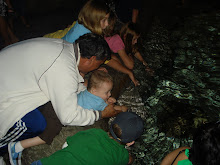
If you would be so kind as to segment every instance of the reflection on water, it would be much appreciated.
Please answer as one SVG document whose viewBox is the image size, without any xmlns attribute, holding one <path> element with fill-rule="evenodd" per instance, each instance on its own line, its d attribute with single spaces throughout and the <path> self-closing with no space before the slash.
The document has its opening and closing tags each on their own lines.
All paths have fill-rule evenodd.
<svg viewBox="0 0 220 165">
<path fill-rule="evenodd" d="M 158 164 L 167 153 L 181 146 L 191 146 L 193 140 L 191 140 L 193 129 L 206 122 L 219 120 L 220 116 L 220 92 L 219 88 L 220 82 L 220 57 L 219 53 L 220 41 L 220 11 L 208 12 L 191 16 L 181 21 L 172 32 L 168 31 L 160 25 L 159 21 L 155 21 L 151 33 L 144 37 L 142 44 L 143 46 L 142 51 L 146 60 L 151 68 L 155 69 L 155 75 L 152 77 L 144 71 L 144 67 L 137 60 L 134 72 L 141 85 L 140 87 L 128 87 L 119 99 L 120 104 L 130 105 L 130 111 L 135 111 L 145 119 L 145 131 L 142 137 L 133 148 L 129 148 L 137 158 L 134 164 Z"/>
</svg>

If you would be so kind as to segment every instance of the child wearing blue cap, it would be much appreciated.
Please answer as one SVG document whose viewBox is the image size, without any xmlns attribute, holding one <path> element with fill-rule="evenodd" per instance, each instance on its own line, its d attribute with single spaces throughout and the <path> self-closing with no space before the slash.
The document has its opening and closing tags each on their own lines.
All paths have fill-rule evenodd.
<svg viewBox="0 0 220 165">
<path fill-rule="evenodd" d="M 139 138 L 143 132 L 144 127 L 143 120 L 137 114 L 130 112 L 122 112 L 116 116 L 115 120 L 111 123 L 110 128 L 108 133 L 100 129 L 90 129 L 85 131 L 81 131 L 74 135 L 75 136 L 68 137 L 64 148 L 56 152 L 50 156 L 37 161 L 32 163 L 31 165 L 58 165 L 63 164 L 68 165 L 72 164 L 79 165 L 90 165 L 88 164 L 95 165 L 93 164 L 100 165 L 124 165 L 132 163 L 132 158 L 129 154 L 127 150 L 126 151 L 125 146 L 131 146 L 137 138 Z"/>
</svg>

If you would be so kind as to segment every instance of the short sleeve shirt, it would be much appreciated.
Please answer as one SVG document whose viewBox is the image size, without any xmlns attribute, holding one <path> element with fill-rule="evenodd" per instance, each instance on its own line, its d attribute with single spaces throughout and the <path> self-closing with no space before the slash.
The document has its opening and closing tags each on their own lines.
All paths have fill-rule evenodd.
<svg viewBox="0 0 220 165">
<path fill-rule="evenodd" d="M 106 42 L 108 43 L 109 47 L 110 48 L 112 52 L 116 53 L 120 50 L 126 49 L 125 48 L 125 46 L 121 38 L 117 33 L 116 35 L 109 37 L 105 37 Z"/>
<path fill-rule="evenodd" d="M 76 23 L 67 33 L 62 39 L 71 43 L 75 42 L 79 37 L 85 34 L 90 33 L 91 33 L 91 31 L 85 27 L 84 26 L 84 25 L 78 23 L 78 20 Z"/>
<path fill-rule="evenodd" d="M 84 108 L 87 109 L 91 109 L 96 110 L 103 111 L 107 105 L 103 99 L 90 93 L 90 92 L 87 91 L 89 90 L 85 90 L 81 92 L 77 95 L 77 99 L 78 105 L 79 105 Z"/>
<path fill-rule="evenodd" d="M 185 160 L 178 161 L 177 165 L 192 165 L 192 163 L 189 159 L 185 159 Z M 189 156 L 189 149 L 186 149 L 185 152 L 185 154 L 188 158 Z"/>
</svg>

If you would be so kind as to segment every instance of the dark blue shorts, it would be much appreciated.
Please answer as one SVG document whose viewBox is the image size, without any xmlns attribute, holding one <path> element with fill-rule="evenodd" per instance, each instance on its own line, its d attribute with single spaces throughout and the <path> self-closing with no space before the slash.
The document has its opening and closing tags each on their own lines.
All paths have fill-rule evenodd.
<svg viewBox="0 0 220 165">
<path fill-rule="evenodd" d="M 6 152 L 7 154 L 7 147 L 9 142 L 18 141 L 38 136 L 41 133 L 45 130 L 47 124 L 45 119 L 41 112 L 36 108 L 36 109 L 32 111 L 27 114 L 21 119 L 18 121 L 12 126 L 4 137 L 0 138 L 0 156 L 3 156 Z"/>
<path fill-rule="evenodd" d="M 33 165 L 42 165 L 41 161 L 39 160 L 37 161 L 36 161 L 30 164 Z"/>
</svg>

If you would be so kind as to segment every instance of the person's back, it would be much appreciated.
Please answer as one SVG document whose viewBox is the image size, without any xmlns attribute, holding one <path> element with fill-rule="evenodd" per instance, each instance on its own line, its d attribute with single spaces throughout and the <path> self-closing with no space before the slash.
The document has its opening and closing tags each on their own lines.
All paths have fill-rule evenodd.
<svg viewBox="0 0 220 165">
<path fill-rule="evenodd" d="M 0 52 L 0 83 L 1 81 L 0 90 L 0 106 L 2 107 L 1 111 L 0 124 L 1 133 L 0 135 L 6 133 L 7 129 L 10 128 L 11 124 L 15 121 L 21 116 L 42 104 L 44 104 L 49 101 L 48 97 L 43 93 L 39 87 L 40 79 L 41 76 L 47 68 L 49 68 L 56 59 L 62 54 L 62 50 L 71 50 L 72 46 L 73 45 L 59 39 L 34 38 L 34 39 L 26 40 L 7 47 Z M 67 58 L 63 56 L 59 58 Z M 37 79 L 39 81 L 34 81 Z M 7 99 L 7 104 L 5 103 Z M 16 109 L 16 112 L 13 110 Z M 66 47 L 66 49 L 63 48 Z"/>
<path fill-rule="evenodd" d="M 117 165 L 127 164 L 128 160 L 128 151 L 123 147 L 125 146 L 121 145 L 112 139 L 110 139 L 107 133 L 101 129 L 90 129 L 88 130 L 79 132 L 73 136 L 67 138 L 67 142 L 68 146 L 65 148 L 59 151 L 47 158 L 43 158 L 41 161 L 43 165 L 51 164 L 56 165 L 64 164 L 66 165 L 79 164 L 83 164 L 87 165 L 89 164 L 104 165 L 102 164 L 109 165 Z"/>
<path fill-rule="evenodd" d="M 92 164 L 101 165 L 105 164 L 106 165 L 123 165 L 130 164 L 132 159 L 129 154 L 124 145 L 129 146 L 133 144 L 136 139 L 140 137 L 143 131 L 143 120 L 139 116 L 134 113 L 130 112 L 123 112 L 117 115 L 115 119 L 112 123 L 110 127 L 110 132 L 108 133 L 100 129 L 91 129 L 84 131 L 79 132 L 73 136 L 67 138 L 67 145 L 61 150 L 56 152 L 51 156 L 37 161 L 32 163 L 32 165 L 47 165 L 51 164 L 56 165 L 64 164 L 66 165 L 70 164 L 85 165 Z"/>
</svg>

